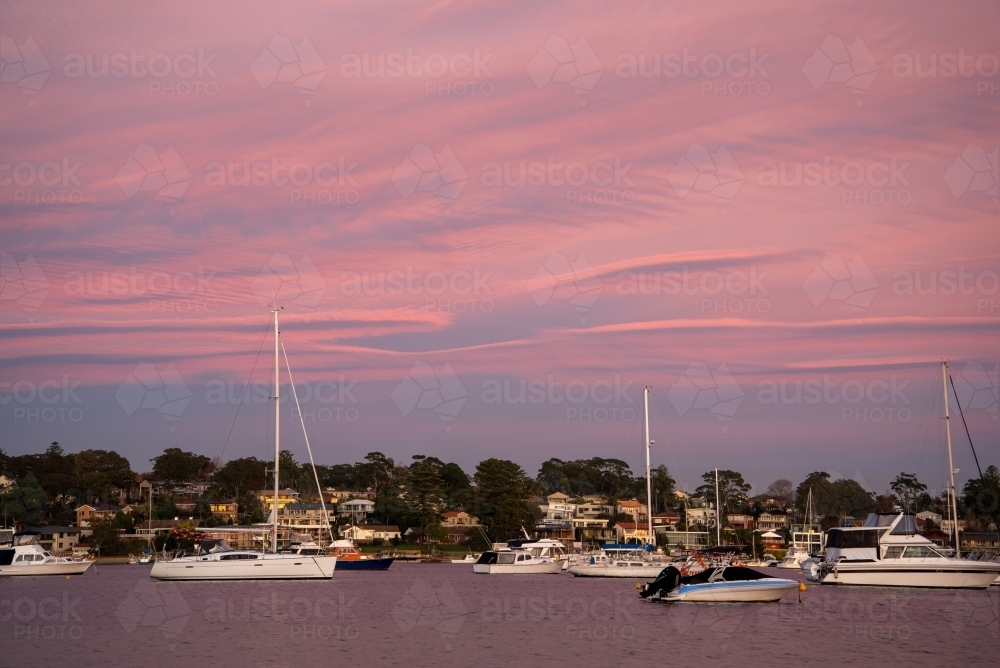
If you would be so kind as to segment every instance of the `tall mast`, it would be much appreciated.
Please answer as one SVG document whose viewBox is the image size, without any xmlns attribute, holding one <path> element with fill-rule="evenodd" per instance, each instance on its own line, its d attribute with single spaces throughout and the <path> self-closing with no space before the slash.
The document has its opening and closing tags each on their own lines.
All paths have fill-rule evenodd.
<svg viewBox="0 0 1000 668">
<path fill-rule="evenodd" d="M 655 545 L 653 530 L 652 514 L 653 510 L 652 505 L 651 482 L 650 446 L 651 444 L 649 426 L 649 396 L 650 386 L 644 386 L 644 430 L 646 469 L 647 503 L 647 520 L 648 536 L 651 544 Z"/>
<path fill-rule="evenodd" d="M 279 335 L 278 312 L 277 304 L 273 310 L 274 318 L 274 362 L 275 366 L 274 385 L 275 415 L 274 421 L 275 429 L 274 440 L 275 448 L 274 486 L 273 523 L 272 530 L 273 534 L 272 549 L 273 554 L 277 552 L 278 532 L 278 524 L 279 476 L 280 442 L 280 429 L 279 425 L 280 419 Z"/>
<path fill-rule="evenodd" d="M 955 554 L 956 558 L 960 556 L 960 539 L 957 512 L 957 504 L 955 482 L 954 476 L 955 470 L 953 463 L 951 434 L 950 427 L 949 396 L 947 384 L 948 368 L 948 361 L 946 360 L 941 363 L 942 367 L 942 378 L 944 397 L 944 416 L 946 428 L 946 438 L 948 455 L 951 504 L 953 523 L 955 546 Z"/>
<path fill-rule="evenodd" d="M 721 545 L 721 510 L 719 492 L 719 485 L 718 470 L 716 467 L 715 472 L 716 502 L 716 516 L 717 538 L 717 545 Z"/>
</svg>

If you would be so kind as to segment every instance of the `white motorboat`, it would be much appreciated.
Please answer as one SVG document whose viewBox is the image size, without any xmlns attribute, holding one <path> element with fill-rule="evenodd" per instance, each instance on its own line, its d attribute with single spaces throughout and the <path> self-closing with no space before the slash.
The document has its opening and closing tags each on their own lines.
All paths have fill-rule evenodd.
<svg viewBox="0 0 1000 668">
<path fill-rule="evenodd" d="M 40 534 L 35 532 L 15 533 L 6 529 L 0 536 L 0 576 L 24 576 L 69 575 L 82 574 L 92 565 L 93 561 L 76 561 L 68 557 L 56 557 L 51 554 L 38 542 Z"/>
<path fill-rule="evenodd" d="M 799 583 L 793 580 L 772 577 L 749 568 L 734 566 L 717 566 L 689 576 L 683 576 L 675 566 L 667 566 L 655 580 L 642 587 L 640 596 L 654 601 L 671 602 L 710 602 L 720 603 L 777 601 L 798 587 Z"/>
<path fill-rule="evenodd" d="M 807 548 L 798 546 L 793 544 L 788 550 L 783 560 L 775 566 L 778 568 L 787 569 L 801 569 L 803 563 L 811 556 Z"/>
<path fill-rule="evenodd" d="M 272 398 L 274 402 L 274 502 L 271 513 L 270 542 L 271 552 L 260 552 L 248 550 L 234 550 L 224 539 L 201 540 L 191 555 L 183 553 L 168 561 L 156 561 L 151 570 L 149 577 L 160 580 L 269 580 L 292 579 L 331 579 L 337 563 L 337 556 L 320 553 L 318 546 L 313 549 L 299 545 L 286 552 L 278 553 L 278 519 L 280 443 L 280 369 L 279 358 L 280 336 L 278 317 L 279 308 L 273 309 L 274 345 L 274 388 Z M 289 381 L 302 427 L 306 445 L 320 497 L 324 516 L 326 518 L 326 508 L 312 456 L 311 448 L 297 397 L 297 393 L 286 354 L 285 359 L 289 375 Z M 332 528 L 327 524 L 333 540 Z"/>
<path fill-rule="evenodd" d="M 870 513 L 862 527 L 847 527 L 827 529 L 824 559 L 808 559 L 802 566 L 807 579 L 825 584 L 913 587 L 987 589 L 1000 575 L 1000 563 L 989 561 L 976 561 L 961 558 L 958 522 L 953 522 L 955 557 L 947 556 L 929 540 L 919 534 L 914 516 L 900 512 L 896 514 Z M 951 518 L 958 517 L 950 422 L 948 379 L 948 363 L 944 360 L 941 364 L 945 431 L 950 474 L 948 491 Z"/>
<path fill-rule="evenodd" d="M 507 548 L 499 550 L 491 550 L 483 553 L 473 567 L 473 572 L 477 574 L 558 574 L 563 564 L 551 557 L 534 556 L 528 549 L 520 548 Z"/>
<path fill-rule="evenodd" d="M 578 577 L 654 578 L 669 564 L 665 562 L 652 561 L 643 545 L 631 544 L 612 544 L 605 545 L 601 552 L 590 556 L 586 562 L 572 565 L 567 569 L 569 573 Z"/>
<path fill-rule="evenodd" d="M 812 556 L 818 554 L 823 548 L 823 536 L 820 525 L 816 520 L 811 487 L 808 494 L 805 515 L 806 524 L 798 531 L 794 526 L 792 532 L 792 544 L 789 548 L 783 560 L 776 567 L 785 569 L 801 569 L 804 562 Z"/>
<path fill-rule="evenodd" d="M 160 580 L 225 580 L 326 579 L 332 578 L 337 558 L 320 555 L 301 555 L 294 552 L 286 553 L 264 553 L 247 550 L 235 550 L 224 540 L 202 540 L 191 555 L 178 556 L 168 561 L 158 561 L 153 566 L 150 577 Z"/>
<path fill-rule="evenodd" d="M 802 567 L 807 579 L 824 584 L 915 587 L 984 589 L 1000 576 L 1000 563 L 947 557 L 940 553 L 932 542 L 918 533 L 915 518 L 901 512 L 897 514 L 870 513 L 863 527 L 846 527 L 829 529 L 826 533 L 826 554 L 824 559 L 808 559 Z"/>
<path fill-rule="evenodd" d="M 449 563 L 458 564 L 475 564 L 479 557 L 469 552 L 463 559 L 451 559 Z"/>
</svg>

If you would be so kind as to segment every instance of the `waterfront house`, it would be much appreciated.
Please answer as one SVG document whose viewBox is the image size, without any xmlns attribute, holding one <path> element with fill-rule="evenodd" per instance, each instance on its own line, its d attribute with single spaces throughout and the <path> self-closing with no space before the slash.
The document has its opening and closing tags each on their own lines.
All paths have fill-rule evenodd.
<svg viewBox="0 0 1000 668">
<path fill-rule="evenodd" d="M 370 544 L 379 539 L 383 541 L 389 541 L 393 539 L 399 540 L 402 536 L 397 525 L 345 525 L 339 528 L 341 537 L 359 544 Z"/>
<path fill-rule="evenodd" d="M 334 516 L 333 509 L 328 507 L 324 517 L 323 506 L 319 503 L 312 503 L 297 502 L 290 503 L 279 509 L 278 516 L 278 525 L 288 527 L 298 532 L 308 532 L 314 534 L 325 533 L 326 527 L 333 523 Z"/>
<path fill-rule="evenodd" d="M 752 531 L 757 525 L 752 515 L 748 515 L 745 513 L 733 513 L 725 517 L 731 527 L 735 529 L 746 529 Z"/>
<path fill-rule="evenodd" d="M 298 491 L 288 488 L 278 490 L 278 506 L 279 512 L 286 504 L 298 502 L 300 495 Z M 269 490 L 258 490 L 256 494 L 266 514 L 271 512 L 274 505 L 274 489 Z"/>
<path fill-rule="evenodd" d="M 133 510 L 131 505 L 121 506 L 111 504 L 102 503 L 98 504 L 83 504 L 75 509 L 77 527 L 82 529 L 86 528 L 89 529 L 94 521 L 114 519 L 120 511 L 126 514 L 131 514 Z"/>
<path fill-rule="evenodd" d="M 81 532 L 80 528 L 64 526 L 45 526 L 28 529 L 28 531 L 38 532 L 40 534 L 39 543 L 51 553 L 59 553 L 71 551 L 76 544 L 79 543 Z"/>
<path fill-rule="evenodd" d="M 766 531 L 760 534 L 765 550 L 777 550 L 784 549 L 785 545 L 785 540 L 783 536 L 773 531 Z"/>
<path fill-rule="evenodd" d="M 675 529 L 680 520 L 680 514 L 673 512 L 663 512 L 659 513 L 654 513 L 652 517 L 654 532 Z"/>
<path fill-rule="evenodd" d="M 938 513 L 930 511 L 921 511 L 915 515 L 918 526 L 925 527 L 927 522 L 930 521 L 934 526 L 939 527 L 942 522 L 942 515 Z"/>
<path fill-rule="evenodd" d="M 575 504 L 570 504 L 568 496 L 560 492 L 556 492 L 547 496 L 546 504 L 540 504 L 539 507 L 544 514 L 543 522 L 548 523 L 560 523 L 570 519 L 575 516 L 576 508 Z"/>
<path fill-rule="evenodd" d="M 648 531 L 648 527 L 646 523 L 638 523 L 625 521 L 615 522 L 614 529 L 617 543 L 626 543 L 631 542 L 648 543 L 652 542 L 651 538 Z"/>
<path fill-rule="evenodd" d="M 628 514 L 634 523 L 641 523 L 646 521 L 648 509 L 646 505 L 634 499 L 617 501 L 616 510 L 616 514 Z"/>
<path fill-rule="evenodd" d="M 212 515 L 222 521 L 234 523 L 238 521 L 238 505 L 235 499 L 214 501 L 209 504 Z"/>
<path fill-rule="evenodd" d="M 443 513 L 441 523 L 442 527 L 448 535 L 447 539 L 449 543 L 464 543 L 468 541 L 468 531 L 480 525 L 477 517 L 473 516 L 462 510 L 451 510 Z"/>
<path fill-rule="evenodd" d="M 704 527 L 715 526 L 716 520 L 716 510 L 706 505 L 699 507 L 687 507 L 684 512 L 686 525 L 689 530 L 695 527 Z"/>
<path fill-rule="evenodd" d="M 374 502 L 367 499 L 357 498 L 339 503 L 337 507 L 338 515 L 352 518 L 355 523 L 358 523 L 365 519 L 368 515 L 374 512 L 375 506 Z"/>
<path fill-rule="evenodd" d="M 759 529 L 763 531 L 774 531 L 782 529 L 787 529 L 789 525 L 789 518 L 786 512 L 774 510 L 770 510 L 762 513 L 758 516 L 756 524 Z"/>
</svg>

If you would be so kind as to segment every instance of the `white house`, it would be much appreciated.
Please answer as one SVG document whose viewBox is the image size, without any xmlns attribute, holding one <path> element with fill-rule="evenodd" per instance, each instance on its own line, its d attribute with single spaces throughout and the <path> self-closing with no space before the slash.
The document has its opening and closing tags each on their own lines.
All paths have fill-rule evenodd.
<svg viewBox="0 0 1000 668">
<path fill-rule="evenodd" d="M 346 525 L 339 528 L 340 533 L 343 538 L 350 540 L 356 543 L 371 543 L 377 539 L 388 541 L 394 538 L 398 540 L 401 536 L 398 526 L 392 525 Z"/>
<path fill-rule="evenodd" d="M 373 501 L 365 499 L 352 499 L 338 504 L 337 508 L 339 516 L 351 517 L 356 523 L 374 511 L 376 505 Z"/>
<path fill-rule="evenodd" d="M 920 528 L 924 526 L 927 520 L 931 520 L 935 526 L 940 526 L 943 519 L 941 514 L 930 511 L 922 511 L 914 515 Z"/>
</svg>

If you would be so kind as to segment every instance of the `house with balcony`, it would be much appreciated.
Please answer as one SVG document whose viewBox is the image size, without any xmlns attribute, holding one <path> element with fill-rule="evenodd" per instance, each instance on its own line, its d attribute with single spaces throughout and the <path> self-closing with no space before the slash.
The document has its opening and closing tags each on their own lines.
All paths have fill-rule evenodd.
<svg viewBox="0 0 1000 668">
<path fill-rule="evenodd" d="M 73 527 L 52 525 L 32 528 L 26 531 L 39 532 L 39 543 L 51 553 L 55 554 L 69 552 L 79 543 L 81 532 L 79 528 Z"/>
<path fill-rule="evenodd" d="M 229 499 L 210 502 L 209 507 L 213 516 L 224 522 L 230 522 L 234 524 L 238 522 L 238 505 L 235 499 Z"/>
<path fill-rule="evenodd" d="M 616 503 L 616 514 L 628 514 L 634 523 L 644 523 L 647 519 L 647 506 L 639 501 L 633 499 L 631 500 L 621 500 Z"/>
<path fill-rule="evenodd" d="M 477 517 L 473 516 L 462 510 L 453 510 L 442 513 L 441 525 L 449 537 L 446 539 L 451 543 L 464 543 L 468 541 L 468 534 L 470 529 L 474 529 L 479 526 L 479 521 Z"/>
<path fill-rule="evenodd" d="M 363 521 L 368 515 L 374 512 L 375 507 L 375 503 L 371 500 L 360 498 L 354 498 L 337 504 L 337 514 L 342 517 L 350 517 L 356 523 Z"/>
<path fill-rule="evenodd" d="M 279 511 L 287 504 L 298 502 L 300 495 L 298 491 L 288 488 L 278 490 L 278 507 Z M 274 505 L 274 489 L 266 490 L 258 490 L 256 494 L 264 510 L 265 514 L 270 513 Z"/>
<path fill-rule="evenodd" d="M 756 528 L 756 522 L 752 515 L 741 513 L 734 513 L 726 516 L 726 521 L 728 522 L 729 526 L 735 529 L 752 530 Z"/>
<path fill-rule="evenodd" d="M 757 518 L 757 528 L 764 532 L 771 531 L 777 531 L 789 528 L 789 518 L 788 514 L 782 511 L 772 510 L 761 513 Z"/>
<path fill-rule="evenodd" d="M 647 524 L 625 521 L 618 521 L 612 528 L 615 533 L 615 538 L 617 543 L 651 543 L 652 539 L 649 533 Z"/>
<path fill-rule="evenodd" d="M 689 530 L 695 527 L 704 527 L 715 526 L 717 517 L 715 509 L 706 505 L 698 507 L 689 507 L 685 509 L 684 514 L 686 524 Z"/>
</svg>

